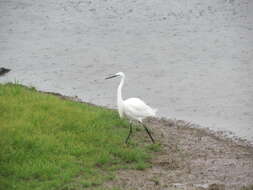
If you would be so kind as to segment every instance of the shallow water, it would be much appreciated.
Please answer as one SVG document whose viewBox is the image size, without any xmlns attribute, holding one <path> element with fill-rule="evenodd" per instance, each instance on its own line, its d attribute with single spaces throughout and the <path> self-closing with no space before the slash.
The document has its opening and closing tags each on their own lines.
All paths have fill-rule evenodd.
<svg viewBox="0 0 253 190">
<path fill-rule="evenodd" d="M 120 71 L 126 72 L 127 79 L 123 94 L 124 98 L 135 96 L 141 97 L 150 105 L 159 109 L 159 116 L 188 120 L 212 129 L 230 131 L 239 136 L 253 141 L 253 8 L 253 1 L 247 0 L 194 0 L 190 1 L 184 0 L 164 1 L 144 0 L 118 1 L 96 0 L 92 1 L 62 0 L 51 1 L 25 0 L 21 2 L 17 0 L 9 1 L 0 1 L 0 65 L 13 70 L 7 75 L 0 78 L 0 82 L 18 81 L 20 83 L 33 86 L 41 90 L 58 92 L 66 95 L 77 96 L 86 101 L 115 108 L 118 80 L 107 81 L 103 79 L 110 74 Z"/>
</svg>

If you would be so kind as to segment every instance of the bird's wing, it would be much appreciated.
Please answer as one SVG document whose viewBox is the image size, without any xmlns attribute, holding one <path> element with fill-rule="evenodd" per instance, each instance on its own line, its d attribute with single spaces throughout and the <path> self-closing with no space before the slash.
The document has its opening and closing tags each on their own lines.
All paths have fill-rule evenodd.
<svg viewBox="0 0 253 190">
<path fill-rule="evenodd" d="M 157 111 L 148 106 L 145 102 L 138 98 L 130 98 L 124 101 L 124 106 L 126 113 L 133 114 L 137 117 L 142 117 L 155 116 L 155 112 Z"/>
</svg>

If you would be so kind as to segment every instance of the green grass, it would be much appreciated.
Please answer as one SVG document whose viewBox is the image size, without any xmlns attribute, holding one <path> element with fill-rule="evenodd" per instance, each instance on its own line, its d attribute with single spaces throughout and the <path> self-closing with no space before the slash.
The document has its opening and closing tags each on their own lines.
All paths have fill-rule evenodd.
<svg viewBox="0 0 253 190">
<path fill-rule="evenodd" d="M 101 185 L 104 181 L 113 179 L 115 170 L 122 168 L 130 168 L 143 169 L 149 166 L 150 149 L 157 149 L 157 147 L 149 147 L 139 146 L 140 142 L 126 146 L 124 140 L 128 132 L 128 122 L 125 120 L 120 120 L 117 113 L 114 111 L 81 103 L 66 100 L 56 96 L 38 92 L 33 88 L 29 88 L 14 84 L 0 84 L 0 189 L 9 190 L 15 189 L 20 190 L 66 190 L 83 189 Z"/>
</svg>

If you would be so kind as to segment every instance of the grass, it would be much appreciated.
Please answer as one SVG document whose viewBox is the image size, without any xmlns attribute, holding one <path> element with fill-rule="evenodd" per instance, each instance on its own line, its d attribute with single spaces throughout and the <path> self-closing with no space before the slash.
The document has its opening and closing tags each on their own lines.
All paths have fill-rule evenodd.
<svg viewBox="0 0 253 190">
<path fill-rule="evenodd" d="M 20 190 L 66 190 L 83 189 L 101 185 L 104 181 L 113 179 L 115 171 L 120 168 L 128 168 L 143 169 L 150 166 L 148 162 L 151 149 L 157 150 L 157 146 L 151 147 L 139 146 L 142 142 L 137 142 L 136 144 L 124 145 L 124 140 L 128 132 L 128 121 L 120 119 L 115 111 L 106 109 L 68 100 L 56 96 L 38 92 L 33 88 L 29 88 L 16 84 L 0 84 L 0 189 L 9 190 L 15 189 Z"/>
</svg>

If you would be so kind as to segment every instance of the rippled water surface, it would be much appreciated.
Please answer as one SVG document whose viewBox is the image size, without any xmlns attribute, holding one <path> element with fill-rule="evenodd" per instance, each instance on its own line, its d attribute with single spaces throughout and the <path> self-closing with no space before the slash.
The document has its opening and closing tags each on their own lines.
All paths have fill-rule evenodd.
<svg viewBox="0 0 253 190">
<path fill-rule="evenodd" d="M 26 0 L 21 1 L 17 0 L 8 1 L 0 0 L 0 66 L 11 68 L 12 72 L 5 76 L 0 78 L 0 82 L 18 81 L 23 84 L 34 86 L 41 90 L 59 92 L 66 95 L 77 96 L 86 101 L 115 108 L 116 90 L 119 80 L 105 81 L 104 78 L 110 74 L 120 71 L 126 72 L 127 79 L 123 94 L 125 98 L 135 96 L 140 97 L 152 106 L 159 109 L 159 116 L 188 120 L 212 129 L 230 131 L 241 137 L 253 140 L 253 15 L 253 0 L 175 0 L 171 1 L 163 0 L 111 0 L 88 0 L 80 1 L 56 0 L 52 1 Z"/>
</svg>

